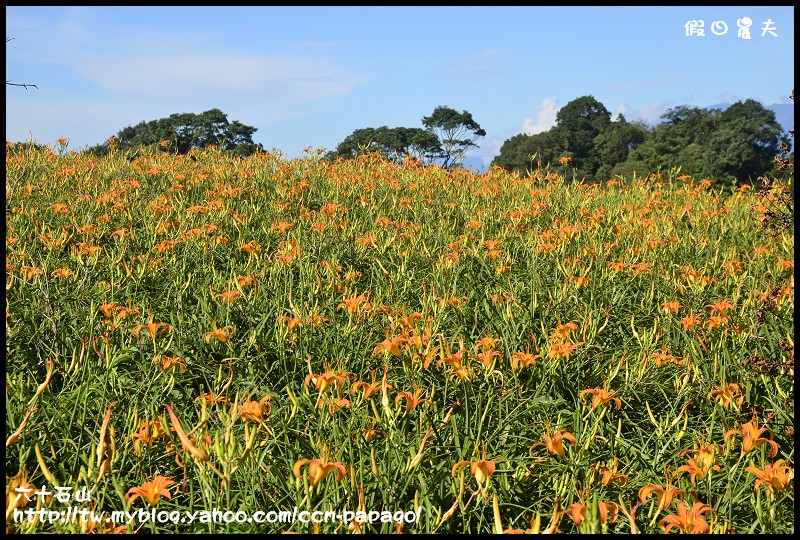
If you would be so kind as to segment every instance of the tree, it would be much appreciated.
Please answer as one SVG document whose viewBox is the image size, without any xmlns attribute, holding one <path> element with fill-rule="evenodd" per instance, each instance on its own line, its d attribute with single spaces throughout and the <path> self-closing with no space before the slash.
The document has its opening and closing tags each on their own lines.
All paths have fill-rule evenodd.
<svg viewBox="0 0 800 540">
<path fill-rule="evenodd" d="M 377 152 L 390 160 L 400 161 L 405 155 L 410 155 L 417 159 L 431 159 L 441 153 L 438 139 L 434 134 L 420 128 L 407 128 L 403 127 L 391 128 L 384 126 L 377 128 L 367 128 L 357 129 L 337 146 L 336 150 L 325 155 L 326 159 L 347 158 L 352 158 L 359 155 Z"/>
<path fill-rule="evenodd" d="M 660 169 L 665 170 L 680 167 L 682 173 L 690 175 L 702 175 L 703 165 L 702 149 L 708 138 L 715 128 L 718 111 L 695 107 L 679 106 L 670 109 L 660 116 L 661 121 L 649 134 L 645 141 L 630 152 L 627 161 L 640 163 L 645 170 L 639 172 L 651 172 Z"/>
<path fill-rule="evenodd" d="M 611 124 L 611 114 L 606 107 L 592 96 L 588 95 L 577 98 L 568 103 L 558 111 L 556 118 L 556 125 L 557 131 L 563 138 L 565 147 L 564 152 L 569 154 L 572 159 L 572 165 L 579 171 L 581 176 L 594 177 L 601 165 L 601 159 L 595 146 L 595 138 L 606 130 Z"/>
<path fill-rule="evenodd" d="M 238 156 L 251 155 L 262 148 L 251 140 L 257 128 L 245 125 L 237 121 L 229 122 L 225 113 L 215 108 L 199 114 L 189 113 L 176 113 L 168 117 L 146 122 L 142 121 L 135 126 L 128 126 L 119 131 L 116 136 L 121 150 L 143 146 L 159 146 L 164 141 L 169 141 L 170 145 L 165 145 L 163 149 L 184 154 L 193 149 L 199 149 L 214 145 L 225 151 Z"/>
<path fill-rule="evenodd" d="M 605 130 L 595 137 L 594 142 L 595 153 L 600 164 L 594 176 L 599 180 L 604 180 L 610 178 L 615 165 L 625 162 L 630 151 L 644 142 L 648 129 L 647 125 L 641 121 L 629 123 L 621 113 L 615 122 L 611 123 Z"/>
<path fill-rule="evenodd" d="M 717 127 L 707 139 L 702 156 L 707 175 L 720 181 L 736 184 L 746 181 L 753 182 L 761 175 L 772 170 L 777 148 L 782 144 L 788 144 L 789 140 L 775 117 L 774 111 L 767 109 L 755 100 L 750 99 L 733 104 L 719 116 Z"/>
<path fill-rule="evenodd" d="M 682 106 L 671 109 L 661 116 L 662 120 L 648 135 L 643 143 L 631 150 L 627 161 L 640 163 L 650 170 L 680 167 L 682 173 L 699 178 L 708 177 L 715 180 L 731 184 L 753 181 L 760 175 L 772 169 L 777 147 L 782 143 L 788 143 L 788 139 L 776 119 L 773 111 L 765 108 L 757 101 L 749 99 L 734 104 L 724 110 Z"/>
<path fill-rule="evenodd" d="M 492 161 L 492 165 L 499 166 L 511 171 L 529 171 L 535 169 L 541 164 L 546 166 L 557 162 L 564 152 L 564 143 L 562 137 L 554 128 L 545 132 L 532 135 L 524 134 L 519 134 L 505 141 L 502 146 L 499 153 Z"/>
<path fill-rule="evenodd" d="M 640 123 L 628 123 L 622 115 L 616 122 L 611 122 L 611 114 L 604 105 L 591 96 L 582 96 L 568 103 L 557 112 L 556 125 L 547 131 L 534 135 L 520 134 L 506 141 L 492 164 L 511 170 L 525 170 L 531 167 L 531 155 L 536 154 L 536 164 L 554 164 L 562 157 L 571 157 L 570 166 L 578 177 L 590 178 L 605 177 L 617 163 L 626 159 L 629 151 L 643 141 L 646 127 Z"/>
<path fill-rule="evenodd" d="M 437 106 L 431 116 L 423 117 L 422 122 L 426 130 L 435 134 L 439 141 L 440 151 L 436 157 L 443 160 L 442 167 L 447 168 L 463 161 L 466 151 L 470 148 L 479 146 L 474 142 L 487 134 L 466 110 L 460 113 L 448 106 Z"/>
</svg>

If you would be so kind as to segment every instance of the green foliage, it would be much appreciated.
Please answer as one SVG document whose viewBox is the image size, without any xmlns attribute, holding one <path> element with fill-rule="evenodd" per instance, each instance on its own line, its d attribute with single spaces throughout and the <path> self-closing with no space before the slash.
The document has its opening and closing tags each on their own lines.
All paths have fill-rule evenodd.
<svg viewBox="0 0 800 540">
<path fill-rule="evenodd" d="M 594 140 L 594 154 L 600 164 L 593 177 L 599 180 L 605 180 L 611 177 L 614 166 L 626 161 L 631 150 L 644 142 L 648 131 L 647 125 L 640 121 L 628 123 L 621 113 L 617 120 L 609 124 L 606 129 L 596 136 Z"/>
<path fill-rule="evenodd" d="M 418 128 L 407 128 L 403 127 L 391 128 L 383 126 L 378 128 L 364 128 L 356 130 L 339 144 L 335 151 L 329 152 L 325 155 L 325 159 L 348 158 L 377 152 L 387 159 L 398 162 L 406 155 L 410 155 L 416 159 L 426 161 L 434 158 L 442 152 L 437 137 L 431 132 Z"/>
<path fill-rule="evenodd" d="M 165 118 L 149 121 L 143 121 L 136 125 L 123 128 L 116 136 L 120 150 L 125 150 L 140 147 L 151 147 L 186 155 L 190 150 L 216 146 L 232 155 L 247 156 L 263 149 L 252 141 L 252 137 L 257 128 L 243 124 L 238 121 L 229 122 L 225 113 L 215 108 L 199 114 L 189 113 L 177 113 Z M 103 154 L 101 148 L 93 147 L 90 153 Z M 161 144 L 168 140 L 170 144 Z"/>
<path fill-rule="evenodd" d="M 593 180 L 606 180 L 615 175 L 629 176 L 635 171 L 642 172 L 680 167 L 684 174 L 700 178 L 706 177 L 732 187 L 745 183 L 753 184 L 760 174 L 774 170 L 773 164 L 777 148 L 789 141 L 772 112 L 753 99 L 738 102 L 723 110 L 711 110 L 695 107 L 681 106 L 670 109 L 661 116 L 661 122 L 652 129 L 640 121 L 630 123 L 621 115 L 612 123 L 608 110 L 592 96 L 584 96 L 572 101 L 558 111 L 556 126 L 545 132 L 534 135 L 517 135 L 506 141 L 492 164 L 511 170 L 525 170 L 531 168 L 530 155 L 537 153 L 542 163 L 555 163 L 561 156 L 569 156 L 575 177 Z"/>
<path fill-rule="evenodd" d="M 441 159 L 443 168 L 449 168 L 456 164 L 463 162 L 466 151 L 478 145 L 474 142 L 487 134 L 473 118 L 471 113 L 465 110 L 460 113 L 455 109 L 445 106 L 437 106 L 431 115 L 421 118 L 425 129 L 435 134 L 439 141 L 440 147 L 440 152 L 436 157 Z"/>
<path fill-rule="evenodd" d="M 646 168 L 652 169 L 659 166 L 666 168 L 680 166 L 683 173 L 700 178 L 706 177 L 723 184 L 735 186 L 747 183 L 753 184 L 760 175 L 773 170 L 773 162 L 780 144 L 788 143 L 788 139 L 775 118 L 774 112 L 764 107 L 757 101 L 750 99 L 733 104 L 725 110 L 713 110 L 682 106 L 671 109 L 661 116 L 662 120 L 648 135 L 645 141 L 630 153 L 630 159 L 644 164 Z"/>
<path fill-rule="evenodd" d="M 601 165 L 601 161 L 595 139 L 606 131 L 611 124 L 611 114 L 604 105 L 591 96 L 582 96 L 568 103 L 558 111 L 556 119 L 556 129 L 564 142 L 564 153 L 572 157 L 572 165 L 577 171 L 577 176 L 593 178 Z"/>
<path fill-rule="evenodd" d="M 495 157 L 492 164 L 511 171 L 516 170 L 530 172 L 537 169 L 537 165 L 555 164 L 564 152 L 563 139 L 559 136 L 559 132 L 555 130 L 548 131 L 533 135 L 519 134 L 505 141 L 500 150 L 499 155 Z M 536 159 L 531 158 L 535 155 Z"/>
<path fill-rule="evenodd" d="M 376 153 L 392 161 L 400 162 L 406 154 L 426 163 L 438 163 L 444 168 L 452 168 L 462 163 L 467 150 L 478 147 L 475 141 L 485 136 L 485 132 L 467 111 L 459 112 L 449 107 L 439 106 L 433 111 L 432 115 L 421 119 L 425 129 L 400 127 L 392 128 L 386 127 L 357 129 L 337 146 L 336 150 L 328 152 L 324 157 L 330 160 L 338 158 L 350 158 L 365 154 Z"/>
<path fill-rule="evenodd" d="M 520 134 L 506 141 L 492 163 L 508 170 L 529 170 L 531 166 L 530 155 L 536 154 L 541 164 L 555 164 L 561 157 L 570 156 L 574 177 L 593 179 L 608 179 L 614 166 L 625 161 L 630 151 L 644 140 L 648 128 L 640 122 L 628 123 L 622 115 L 614 122 L 610 120 L 611 115 L 604 105 L 591 96 L 582 96 L 568 103 L 557 114 L 556 125 L 548 131 L 533 135 Z"/>
<path fill-rule="evenodd" d="M 323 523 L 152 523 L 137 516 L 142 512 L 279 511 L 419 511 L 419 522 L 404 524 L 403 532 L 468 534 L 494 531 L 658 533 L 697 500 L 712 510 L 682 528 L 707 527 L 711 533 L 794 531 L 793 439 L 793 228 L 782 228 L 766 239 L 750 210 L 762 199 L 748 188 L 725 197 L 708 183 L 667 174 L 658 182 L 639 180 L 591 187 L 539 169 L 526 178 L 495 168 L 481 175 L 408 161 L 399 165 L 375 155 L 323 164 L 315 156 L 287 161 L 266 152 L 240 159 L 212 148 L 199 151 L 195 161 L 164 153 L 112 152 L 102 158 L 29 147 L 6 158 L 6 176 L 19 184 L 6 219 L 6 437 L 7 533 L 86 533 L 86 522 L 8 519 L 13 486 L 88 488 L 92 498 L 81 508 L 135 512 L 134 522 L 94 523 L 94 532 L 211 533 L 348 532 L 355 529 L 340 520 Z M 175 482 L 158 502 L 129 498 L 161 475 Z M 671 488 L 684 495 L 662 506 L 646 493 Z M 390 533 L 398 526 L 388 523 L 359 524 L 362 532 Z M 55 500 L 40 504 L 49 511 L 68 507 Z"/>
</svg>

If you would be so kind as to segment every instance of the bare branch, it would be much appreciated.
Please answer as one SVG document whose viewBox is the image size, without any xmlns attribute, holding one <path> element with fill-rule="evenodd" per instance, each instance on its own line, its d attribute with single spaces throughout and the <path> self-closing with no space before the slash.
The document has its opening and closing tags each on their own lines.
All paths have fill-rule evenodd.
<svg viewBox="0 0 800 540">
<path fill-rule="evenodd" d="M 7 79 L 6 83 L 7 85 L 24 87 L 26 89 L 30 86 L 31 86 L 38 89 L 38 88 L 35 84 L 27 83 L 14 83 Z M 11 38 L 7 37 L 6 39 L 6 43 L 16 38 Z"/>
<path fill-rule="evenodd" d="M 21 86 L 27 89 L 30 85 L 31 86 L 38 89 L 37 85 L 29 83 L 14 83 L 10 81 L 6 81 L 7 86 L 8 85 L 17 86 Z"/>
</svg>

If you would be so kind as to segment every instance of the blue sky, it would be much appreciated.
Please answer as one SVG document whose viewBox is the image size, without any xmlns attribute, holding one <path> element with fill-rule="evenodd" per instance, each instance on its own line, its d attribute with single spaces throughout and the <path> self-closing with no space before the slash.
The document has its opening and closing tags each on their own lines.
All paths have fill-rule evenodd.
<svg viewBox="0 0 800 540">
<path fill-rule="evenodd" d="M 470 112 L 487 134 L 470 155 L 488 166 L 504 141 L 520 133 L 537 133 L 553 127 L 558 109 L 579 96 L 593 95 L 613 114 L 655 123 L 664 111 L 677 105 L 706 106 L 753 98 L 765 105 L 788 102 L 794 83 L 794 7 L 782 6 L 716 6 L 642 7 L 587 6 L 469 7 L 447 6 L 165 7 L 9 6 L 6 16 L 6 79 L 16 83 L 35 83 L 39 89 L 6 86 L 6 140 L 53 144 L 58 137 L 68 137 L 70 150 L 98 144 L 125 127 L 179 113 L 221 109 L 228 118 L 258 128 L 253 140 L 290 158 L 301 156 L 305 147 L 333 149 L 355 130 L 368 127 L 422 127 L 422 118 L 441 105 Z M 703 19 L 705 37 L 686 37 L 686 22 Z M 737 20 L 750 18 L 750 41 L 738 37 Z M 714 21 L 723 21 L 729 29 L 723 36 L 712 33 Z M 769 20 L 776 36 L 763 30 Z"/>
</svg>

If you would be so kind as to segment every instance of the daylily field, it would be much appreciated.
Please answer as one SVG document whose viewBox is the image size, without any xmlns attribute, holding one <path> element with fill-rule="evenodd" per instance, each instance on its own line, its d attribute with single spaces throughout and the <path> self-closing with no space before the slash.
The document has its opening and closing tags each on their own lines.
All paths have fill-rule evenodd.
<svg viewBox="0 0 800 540">
<path fill-rule="evenodd" d="M 331 163 L 319 159 L 321 149 L 291 161 L 271 152 L 235 159 L 214 148 L 183 154 L 113 151 L 102 159 L 67 150 L 65 140 L 50 150 L 6 145 L 6 530 L 12 532 L 405 532 L 477 533 L 486 532 L 681 532 L 790 533 L 794 532 L 793 229 L 771 236 L 758 223 L 771 199 L 746 186 L 729 195 L 709 180 L 663 171 L 594 185 L 573 181 L 568 161 L 527 175 L 494 168 L 482 174 L 371 156 Z M 291 512 L 295 511 L 372 512 L 380 519 L 225 523 L 199 519 L 181 524 L 110 520 L 109 512 Z M 73 507 L 107 513 L 103 519 L 47 520 L 48 513 Z M 395 520 L 400 512 L 419 516 L 413 520 Z M 12 519 L 29 509 L 30 521 Z"/>
</svg>

